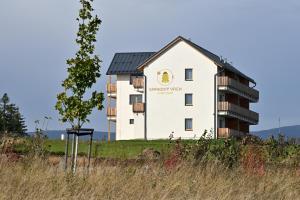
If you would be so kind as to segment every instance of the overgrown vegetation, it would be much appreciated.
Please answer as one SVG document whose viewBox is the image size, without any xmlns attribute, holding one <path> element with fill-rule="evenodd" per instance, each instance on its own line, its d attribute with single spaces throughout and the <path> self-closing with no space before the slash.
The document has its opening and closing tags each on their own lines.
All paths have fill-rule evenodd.
<svg viewBox="0 0 300 200">
<path fill-rule="evenodd" d="M 149 163 L 141 165 L 136 164 L 108 163 L 104 161 L 93 167 L 88 176 L 85 172 L 79 169 L 76 176 L 64 172 L 59 164 L 54 166 L 47 161 L 41 160 L 25 160 L 17 162 L 8 162 L 4 159 L 0 159 L 0 176 L 1 180 L 6 180 L 0 182 L 0 199 L 29 199 L 33 200 L 38 199 L 141 199 L 230 199 L 298 199 L 300 195 L 300 174 L 294 169 L 290 169 L 279 167 L 275 169 L 267 168 L 263 176 L 249 174 L 242 168 L 231 170 L 219 164 L 193 165 L 183 162 L 174 170 L 167 170 L 159 163 Z"/>
<path fill-rule="evenodd" d="M 91 171 L 87 174 L 85 168 L 87 161 L 83 154 L 87 146 L 81 143 L 81 155 L 78 161 L 78 171 L 76 175 L 63 171 L 63 156 L 51 155 L 49 149 L 53 148 L 63 152 L 64 141 L 47 141 L 41 134 L 31 138 L 24 139 L 16 138 L 6 138 L 5 142 L 1 140 L 2 153 L 0 157 L 0 178 L 5 181 L 0 182 L 0 199 L 258 199 L 297 199 L 300 194 L 300 146 L 282 137 L 274 138 L 264 141 L 254 137 L 247 137 L 240 140 L 233 139 L 213 140 L 204 137 L 196 141 L 138 141 L 96 142 L 94 145 Z M 145 153 L 145 149 L 158 151 L 158 157 L 138 156 Z M 21 151 L 24 155 L 15 154 L 17 148 L 26 148 L 26 151 Z"/>
<path fill-rule="evenodd" d="M 170 141 L 166 140 L 146 141 L 141 140 L 125 141 L 116 141 L 109 143 L 105 141 L 93 141 L 92 156 L 95 157 L 110 158 L 133 159 L 137 158 L 145 149 L 150 148 L 159 152 L 164 158 L 169 157 L 169 159 L 184 160 L 195 164 L 199 163 L 203 164 L 217 161 L 230 168 L 237 167 L 241 165 L 247 165 L 248 160 L 254 159 L 264 165 L 283 165 L 296 166 L 300 164 L 300 145 L 295 143 L 281 137 L 277 138 L 272 137 L 264 141 L 252 136 L 249 136 L 239 140 L 233 138 L 220 140 L 207 139 L 204 134 L 204 136 L 198 140 L 184 140 Z M 22 139 L 22 143 L 19 142 L 12 145 L 15 153 L 26 154 L 30 152 L 36 152 L 37 154 L 58 155 L 64 155 L 65 142 L 60 140 L 48 140 L 41 133 L 29 138 Z M 88 141 L 81 141 L 79 144 L 79 155 L 84 156 L 87 154 L 88 146 Z"/>
<path fill-rule="evenodd" d="M 233 138 L 221 140 L 215 140 L 207 139 L 205 133 L 198 141 L 189 143 L 182 144 L 178 143 L 175 147 L 174 151 L 179 158 L 197 164 L 204 164 L 214 162 L 218 162 L 227 167 L 232 168 L 242 166 L 245 168 L 253 168 L 262 170 L 268 165 L 281 165 L 293 167 L 300 167 L 300 145 L 286 139 L 282 136 L 280 136 L 276 139 L 273 137 L 265 141 L 262 140 L 257 137 L 250 135 L 239 140 Z"/>
</svg>

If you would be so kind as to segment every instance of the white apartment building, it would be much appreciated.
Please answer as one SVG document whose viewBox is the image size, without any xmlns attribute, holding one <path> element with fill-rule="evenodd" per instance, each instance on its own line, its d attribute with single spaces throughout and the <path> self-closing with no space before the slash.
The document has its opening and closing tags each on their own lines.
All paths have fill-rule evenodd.
<svg viewBox="0 0 300 200">
<path fill-rule="evenodd" d="M 171 135 L 175 138 L 191 139 L 198 138 L 207 130 L 212 138 L 221 138 L 233 136 L 242 136 L 249 133 L 249 125 L 257 125 L 259 114 L 250 110 L 250 103 L 258 102 L 259 92 L 253 88 L 257 85 L 254 80 L 239 71 L 216 55 L 188 40 L 180 36 L 157 52 L 116 53 L 107 72 L 109 79 L 107 86 L 108 101 L 107 116 L 109 124 L 109 132 L 111 132 L 111 124 L 115 123 L 116 140 L 143 139 L 168 139 Z"/>
</svg>

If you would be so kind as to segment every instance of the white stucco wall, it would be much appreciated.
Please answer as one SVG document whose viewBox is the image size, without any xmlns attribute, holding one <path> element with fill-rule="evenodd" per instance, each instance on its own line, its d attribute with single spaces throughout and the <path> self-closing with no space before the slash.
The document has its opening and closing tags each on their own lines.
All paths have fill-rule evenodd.
<svg viewBox="0 0 300 200">
<path fill-rule="evenodd" d="M 132 105 L 129 104 L 129 95 L 132 94 L 142 94 L 144 93 L 137 92 L 131 84 L 130 86 L 130 75 L 117 75 L 117 95 L 116 106 L 117 110 L 116 133 L 116 139 L 119 140 L 142 139 L 144 139 L 144 114 L 142 113 L 137 114 L 132 112 Z M 134 124 L 130 124 L 129 121 L 130 119 L 134 119 Z"/>
<path fill-rule="evenodd" d="M 147 139 L 153 139 L 168 138 L 171 132 L 174 132 L 174 137 L 193 138 L 196 133 L 197 138 L 202 135 L 205 129 L 208 131 L 214 127 L 214 75 L 217 71 L 217 67 L 213 62 L 196 50 L 183 41 L 181 41 L 144 69 L 144 73 L 147 77 Z M 168 69 L 173 75 L 173 80 L 169 85 L 165 86 L 159 82 L 157 72 L 165 69 Z M 185 81 L 185 68 L 193 68 L 193 81 Z M 193 106 L 185 106 L 185 93 L 193 93 Z M 193 118 L 193 131 L 185 131 L 185 118 Z M 153 88 L 170 88 L 168 92 L 163 92 L 153 91 Z M 180 91 L 169 91 L 173 88 L 176 88 Z M 124 101 L 125 105 L 129 101 Z M 125 116 L 130 113 L 124 113 Z"/>
</svg>

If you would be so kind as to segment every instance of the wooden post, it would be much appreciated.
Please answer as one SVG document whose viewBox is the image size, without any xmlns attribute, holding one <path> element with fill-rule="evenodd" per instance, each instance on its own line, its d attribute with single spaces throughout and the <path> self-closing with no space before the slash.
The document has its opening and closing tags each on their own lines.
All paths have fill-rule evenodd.
<svg viewBox="0 0 300 200">
<path fill-rule="evenodd" d="M 79 144 L 79 137 L 81 136 L 90 135 L 89 147 L 88 152 L 88 165 L 87 167 L 89 170 L 91 157 L 92 150 L 92 146 L 94 129 L 79 129 L 75 130 L 71 129 L 67 129 L 67 136 L 65 150 L 65 167 L 64 165 L 65 171 L 66 171 L 68 167 L 68 156 L 69 148 L 70 134 L 74 135 L 73 136 L 71 156 L 71 170 L 73 173 L 74 174 L 76 173 L 77 163 L 78 152 Z"/>
<path fill-rule="evenodd" d="M 75 134 L 73 133 L 72 143 L 71 156 L 71 167 L 73 170 L 74 166 L 74 159 L 75 155 L 74 157 L 75 147 L 75 142 L 76 144 L 75 138 Z"/>
<path fill-rule="evenodd" d="M 66 171 L 67 169 L 68 155 L 69 141 L 69 134 L 67 133 L 66 143 L 65 150 L 65 166 L 64 167 Z"/>
<path fill-rule="evenodd" d="M 75 175 L 77 162 L 78 147 L 78 140 L 79 136 L 77 134 L 75 138 L 77 139 L 75 139 L 76 143 L 75 141 L 75 146 L 74 161 L 73 172 Z"/>
</svg>

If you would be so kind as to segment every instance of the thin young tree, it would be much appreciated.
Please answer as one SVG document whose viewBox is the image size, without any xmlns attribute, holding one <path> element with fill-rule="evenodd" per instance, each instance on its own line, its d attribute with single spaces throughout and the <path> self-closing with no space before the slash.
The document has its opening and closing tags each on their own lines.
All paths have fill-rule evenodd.
<svg viewBox="0 0 300 200">
<path fill-rule="evenodd" d="M 88 94 L 87 91 L 92 88 L 93 85 L 100 76 L 100 65 L 101 61 L 99 56 L 95 55 L 95 48 L 96 36 L 100 26 L 101 22 L 97 15 L 92 14 L 93 10 L 92 5 L 93 0 L 80 0 L 81 6 L 77 20 L 79 25 L 79 29 L 77 33 L 76 43 L 79 47 L 75 57 L 67 60 L 68 70 L 68 77 L 63 81 L 62 86 L 65 90 L 57 95 L 57 102 L 55 107 L 61 116 L 61 121 L 70 123 L 73 129 L 80 129 L 87 122 L 89 122 L 88 117 L 96 106 L 100 111 L 103 107 L 104 94 L 101 92 L 94 91 Z"/>
</svg>

